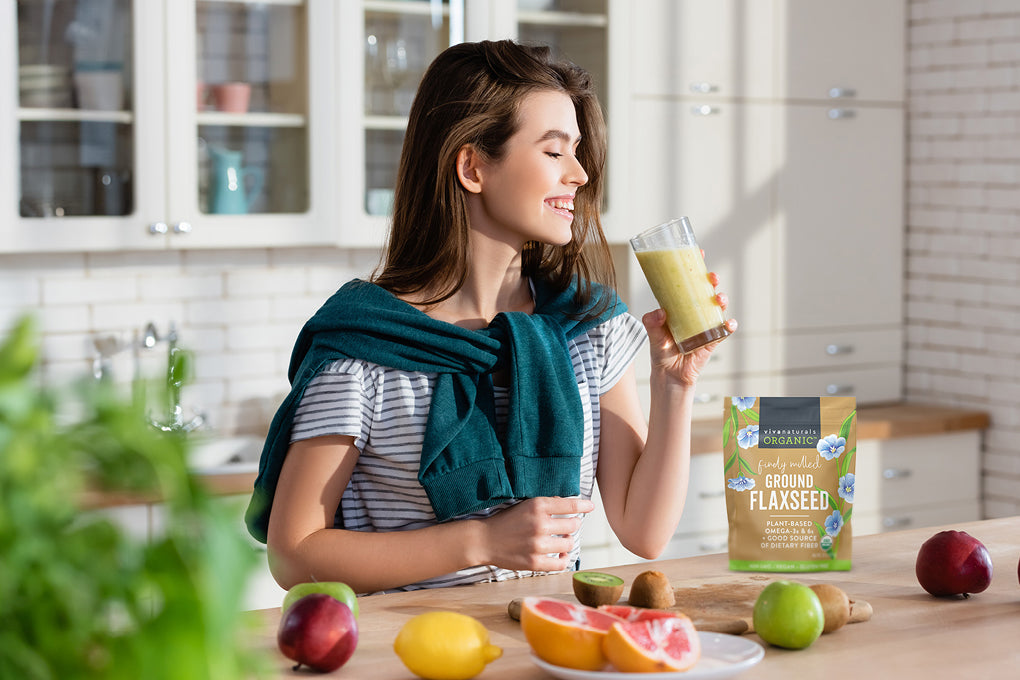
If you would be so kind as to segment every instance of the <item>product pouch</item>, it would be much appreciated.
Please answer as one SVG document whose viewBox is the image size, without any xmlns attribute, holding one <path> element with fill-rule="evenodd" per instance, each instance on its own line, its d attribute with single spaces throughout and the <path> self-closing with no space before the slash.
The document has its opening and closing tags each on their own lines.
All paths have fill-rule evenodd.
<svg viewBox="0 0 1020 680">
<path fill-rule="evenodd" d="M 724 477 L 729 530 L 729 568 L 736 571 L 806 572 L 850 569 L 852 544 L 851 521 L 854 497 L 856 438 L 856 400 L 852 397 L 727 397 L 723 425 Z"/>
</svg>

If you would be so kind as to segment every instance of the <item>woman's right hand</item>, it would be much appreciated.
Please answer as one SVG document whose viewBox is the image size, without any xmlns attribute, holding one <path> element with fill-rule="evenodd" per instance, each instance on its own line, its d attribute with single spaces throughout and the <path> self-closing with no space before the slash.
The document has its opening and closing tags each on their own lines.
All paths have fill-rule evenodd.
<svg viewBox="0 0 1020 680">
<path fill-rule="evenodd" d="M 574 497 L 539 497 L 524 500 L 482 521 L 484 527 L 479 564 L 492 564 L 505 569 L 540 571 L 561 571 L 571 567 L 569 556 L 574 547 L 575 535 L 583 521 L 580 516 L 595 509 L 592 501 Z"/>
</svg>

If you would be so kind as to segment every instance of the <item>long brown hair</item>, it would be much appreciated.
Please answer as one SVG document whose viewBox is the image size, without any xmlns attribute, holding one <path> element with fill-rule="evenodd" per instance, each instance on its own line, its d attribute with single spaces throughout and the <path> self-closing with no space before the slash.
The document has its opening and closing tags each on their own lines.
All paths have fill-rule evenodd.
<svg viewBox="0 0 1020 680">
<path fill-rule="evenodd" d="M 576 277 L 579 281 L 577 301 L 583 310 L 592 302 L 591 281 L 615 288 L 613 264 L 600 221 L 607 144 L 605 123 L 590 74 L 574 64 L 553 60 L 549 47 L 524 45 L 508 40 L 457 44 L 443 51 L 427 68 L 410 111 L 396 182 L 392 225 L 382 266 L 372 281 L 396 294 L 427 292 L 430 304 L 449 298 L 462 286 L 467 274 L 469 225 L 465 192 L 456 175 L 456 158 L 463 145 L 470 145 L 490 163 L 502 159 L 507 141 L 518 130 L 520 102 L 530 93 L 549 90 L 567 93 L 574 105 L 582 140 L 576 154 L 589 179 L 575 194 L 571 241 L 559 247 L 529 241 L 522 255 L 522 274 L 547 281 L 555 291 L 564 291 Z"/>
</svg>

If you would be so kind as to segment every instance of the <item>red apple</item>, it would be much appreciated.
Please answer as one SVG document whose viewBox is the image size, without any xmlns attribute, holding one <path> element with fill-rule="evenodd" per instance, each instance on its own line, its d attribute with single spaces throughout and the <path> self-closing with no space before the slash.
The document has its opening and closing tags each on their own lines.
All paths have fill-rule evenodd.
<svg viewBox="0 0 1020 680">
<path fill-rule="evenodd" d="M 330 672 L 342 666 L 353 655 L 358 639 L 357 623 L 350 606 L 324 593 L 314 593 L 303 597 L 296 602 L 283 614 L 278 631 L 278 646 L 285 656 L 297 662 L 295 670 L 303 664 L 319 672 Z"/>
<path fill-rule="evenodd" d="M 923 543 L 918 553 L 915 570 L 918 581 L 925 590 L 936 596 L 963 595 L 983 592 L 991 582 L 993 567 L 990 556 L 985 546 L 977 539 L 963 531 L 947 530 L 936 534 Z"/>
</svg>

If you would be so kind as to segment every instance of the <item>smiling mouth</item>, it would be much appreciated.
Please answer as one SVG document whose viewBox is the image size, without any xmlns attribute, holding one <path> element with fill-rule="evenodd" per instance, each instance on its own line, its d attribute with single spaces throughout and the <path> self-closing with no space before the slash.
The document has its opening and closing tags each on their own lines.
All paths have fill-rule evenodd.
<svg viewBox="0 0 1020 680">
<path fill-rule="evenodd" d="M 545 202 L 553 211 L 560 215 L 571 219 L 573 218 L 574 202 L 572 198 L 555 198 L 553 199 L 547 199 Z"/>
</svg>

